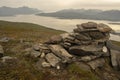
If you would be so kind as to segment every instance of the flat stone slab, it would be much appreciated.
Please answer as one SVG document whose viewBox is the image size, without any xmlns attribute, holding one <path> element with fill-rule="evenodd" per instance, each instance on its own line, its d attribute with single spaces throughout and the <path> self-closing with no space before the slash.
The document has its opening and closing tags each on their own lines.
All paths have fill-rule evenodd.
<svg viewBox="0 0 120 80">
<path fill-rule="evenodd" d="M 60 58 L 56 56 L 52 53 L 48 53 L 45 57 L 47 61 L 48 62 L 49 62 L 51 66 L 56 67 L 57 65 L 61 60 Z"/>
<path fill-rule="evenodd" d="M 73 46 L 69 48 L 69 52 L 72 54 L 77 54 L 81 56 L 90 55 L 92 55 L 92 52 L 102 51 L 102 47 L 99 47 L 95 45 L 88 45 L 86 46 L 83 45 L 79 46 Z"/>
<path fill-rule="evenodd" d="M 68 53 L 62 46 L 58 45 L 50 45 L 50 48 L 54 54 L 62 58 L 72 58 L 73 56 Z"/>
</svg>

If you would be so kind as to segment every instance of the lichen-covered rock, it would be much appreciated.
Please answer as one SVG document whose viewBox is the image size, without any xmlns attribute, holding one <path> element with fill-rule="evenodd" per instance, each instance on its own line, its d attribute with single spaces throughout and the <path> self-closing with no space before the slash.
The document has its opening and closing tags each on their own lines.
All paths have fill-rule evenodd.
<svg viewBox="0 0 120 80">
<path fill-rule="evenodd" d="M 46 55 L 45 58 L 47 61 L 48 62 L 49 62 L 51 66 L 56 67 L 57 65 L 61 60 L 60 58 L 56 56 L 52 53 L 50 53 Z"/>
</svg>

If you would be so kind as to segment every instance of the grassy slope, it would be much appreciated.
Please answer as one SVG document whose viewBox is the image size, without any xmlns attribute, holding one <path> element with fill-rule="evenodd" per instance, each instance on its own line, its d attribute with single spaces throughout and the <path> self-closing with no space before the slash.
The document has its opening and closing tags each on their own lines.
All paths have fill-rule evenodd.
<svg viewBox="0 0 120 80">
<path fill-rule="evenodd" d="M 57 80 L 58 78 L 62 80 L 99 80 L 94 73 L 87 71 L 82 70 L 77 64 L 72 64 L 67 67 L 63 70 L 61 71 L 57 70 L 56 73 L 58 75 L 53 75 L 51 72 L 52 68 L 49 72 L 49 69 L 45 69 L 43 73 L 41 70 L 37 70 L 34 66 L 34 65 L 37 60 L 38 59 L 31 58 L 23 55 L 23 53 L 21 52 L 26 45 L 21 44 L 17 42 L 11 41 L 10 42 L 2 44 L 3 46 L 4 44 L 5 55 L 8 55 L 17 57 L 19 61 L 17 62 L 9 62 L 8 65 L 4 65 L 3 67 L 0 63 L 0 80 Z M 64 32 L 63 31 L 59 31 L 43 27 L 44 26 L 41 26 L 29 23 L 20 23 L 12 22 L 0 21 L 0 36 L 8 36 L 12 37 L 16 39 L 20 39 L 23 38 L 29 40 L 33 39 L 32 40 L 34 41 L 39 40 L 43 41 L 47 39 L 49 37 L 55 34 L 59 34 Z M 12 63 L 12 67 L 11 65 Z M 118 42 L 117 43 L 118 45 Z"/>
<path fill-rule="evenodd" d="M 39 25 L 30 23 L 26 23 L 14 22 L 0 21 L 0 37 L 2 37 L 6 36 L 11 37 L 17 39 L 24 39 L 30 41 L 34 41 L 38 40 L 41 41 L 42 40 L 43 41 L 47 39 L 51 36 L 57 34 L 55 35 L 63 33 L 63 31 L 56 30 L 44 27 L 44 26 Z"/>
</svg>

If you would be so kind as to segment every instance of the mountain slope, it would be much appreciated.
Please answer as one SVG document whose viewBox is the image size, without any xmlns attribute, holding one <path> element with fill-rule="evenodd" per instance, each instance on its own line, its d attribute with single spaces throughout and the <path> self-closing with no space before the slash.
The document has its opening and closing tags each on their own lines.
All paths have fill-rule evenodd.
<svg viewBox="0 0 120 80">
<path fill-rule="evenodd" d="M 0 7 L 0 16 L 13 16 L 23 14 L 34 14 L 39 12 L 43 12 L 42 11 L 37 9 L 27 7 L 23 6 L 25 7 L 14 8 L 3 6 L 4 7 Z"/>
<path fill-rule="evenodd" d="M 43 16 L 47 16 L 56 17 L 64 19 L 88 19 L 101 20 L 105 20 L 116 21 L 120 21 L 120 10 L 111 10 L 105 11 L 94 9 L 87 9 L 89 10 L 81 9 L 67 9 L 63 10 L 51 13 L 41 13 L 37 15 Z"/>
</svg>

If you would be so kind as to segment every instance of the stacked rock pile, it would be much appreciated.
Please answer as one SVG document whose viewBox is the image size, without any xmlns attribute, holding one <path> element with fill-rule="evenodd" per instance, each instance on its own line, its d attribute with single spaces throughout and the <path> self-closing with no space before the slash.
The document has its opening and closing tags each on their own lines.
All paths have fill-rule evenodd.
<svg viewBox="0 0 120 80">
<path fill-rule="evenodd" d="M 55 68 L 60 69 L 61 66 L 59 65 L 69 63 L 76 61 L 80 61 L 84 62 L 89 65 L 92 69 L 97 69 L 95 68 L 103 66 L 105 62 L 104 57 L 107 56 L 111 56 L 110 46 L 109 48 L 108 44 L 109 42 L 110 32 L 113 30 L 108 26 L 106 25 L 101 23 L 99 24 L 92 22 L 87 22 L 89 23 L 84 23 L 76 26 L 78 27 L 72 31 L 74 32 L 68 33 L 66 33 L 59 35 L 51 37 L 50 39 L 43 44 L 38 44 L 34 45 L 32 49 L 30 49 L 30 52 L 26 54 L 28 54 L 35 57 L 39 57 L 40 58 L 39 65 L 40 63 L 42 67 L 57 67 Z M 116 60 L 116 57 L 111 57 L 111 62 L 113 62 L 113 66 L 118 68 L 120 64 L 118 63 L 120 62 Z"/>
</svg>

